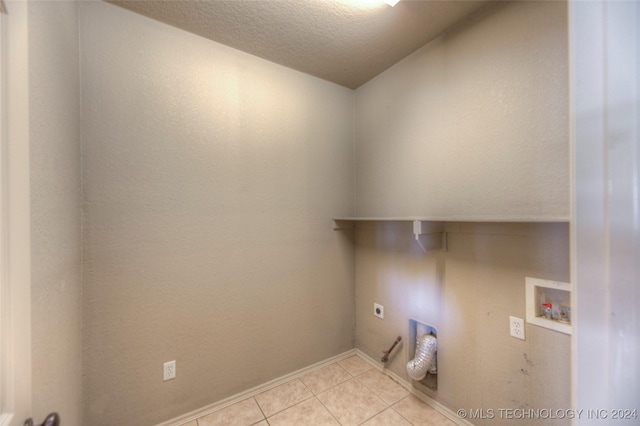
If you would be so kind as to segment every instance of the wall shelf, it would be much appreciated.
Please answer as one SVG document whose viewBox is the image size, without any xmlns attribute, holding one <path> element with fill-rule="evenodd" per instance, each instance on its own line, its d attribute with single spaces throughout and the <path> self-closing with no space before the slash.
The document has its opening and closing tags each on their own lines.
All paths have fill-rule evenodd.
<svg viewBox="0 0 640 426">
<path fill-rule="evenodd" d="M 502 223 L 569 223 L 570 219 L 568 216 L 549 217 L 529 216 L 447 216 L 405 217 L 379 217 L 355 216 L 351 217 L 334 217 L 333 219 L 336 223 L 341 222 L 356 222 L 360 221 L 393 222 L 419 221 L 426 222 L 479 222 Z"/>
<path fill-rule="evenodd" d="M 413 226 L 413 232 L 415 240 L 427 251 L 436 250 L 447 251 L 447 237 L 445 229 L 445 223 L 441 221 L 414 219 L 407 219 L 387 218 L 383 219 L 369 218 L 334 218 L 334 230 L 351 229 L 355 228 L 354 222 L 365 222 L 378 221 L 396 222 L 400 221 L 405 222 L 412 222 Z"/>
<path fill-rule="evenodd" d="M 413 233 L 416 240 L 425 250 L 436 250 L 447 251 L 447 233 L 445 229 L 446 222 L 466 222 L 491 223 L 569 223 L 569 217 L 522 217 L 506 216 L 502 217 L 498 216 L 442 216 L 438 217 L 334 217 L 334 230 L 354 229 L 357 222 L 413 222 Z M 424 235 L 427 245 L 426 247 L 421 240 Z"/>
</svg>

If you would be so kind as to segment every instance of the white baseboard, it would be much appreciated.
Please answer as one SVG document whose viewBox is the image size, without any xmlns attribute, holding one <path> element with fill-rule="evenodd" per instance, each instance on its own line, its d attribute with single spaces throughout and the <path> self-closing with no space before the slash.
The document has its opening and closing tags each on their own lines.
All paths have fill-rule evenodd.
<svg viewBox="0 0 640 426">
<path fill-rule="evenodd" d="M 6 413 L 2 413 L 1 415 L 0 413 L 0 426 L 8 426 L 10 423 L 13 417 L 13 414 Z"/>
<path fill-rule="evenodd" d="M 167 421 L 158 424 L 155 426 L 179 426 L 192 421 L 198 418 L 212 413 L 276 387 L 289 381 L 334 363 L 355 355 L 357 350 L 353 349 L 324 360 L 312 365 L 280 377 L 273 380 L 227 398 Z"/>
<path fill-rule="evenodd" d="M 378 362 L 374 360 L 358 349 L 353 349 L 278 378 L 227 398 L 180 416 L 156 425 L 157 426 L 179 426 L 192 421 L 200 417 L 210 414 L 285 383 L 289 381 L 354 355 L 357 355 L 376 369 L 382 372 L 390 377 L 408 391 L 415 396 L 455 423 L 460 426 L 474 426 L 473 424 L 464 419 L 459 418 L 456 414 L 446 407 L 418 390 L 403 378 L 392 372 L 386 369 Z"/>
</svg>

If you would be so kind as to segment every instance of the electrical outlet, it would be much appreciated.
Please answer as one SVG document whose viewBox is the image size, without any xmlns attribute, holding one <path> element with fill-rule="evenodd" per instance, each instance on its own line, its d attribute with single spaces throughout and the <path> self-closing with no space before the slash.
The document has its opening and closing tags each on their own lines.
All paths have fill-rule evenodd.
<svg viewBox="0 0 640 426">
<path fill-rule="evenodd" d="M 175 379 L 176 375 L 176 362 L 174 359 L 173 361 L 165 362 L 163 365 L 163 381 L 172 380 L 170 379 Z"/>
<path fill-rule="evenodd" d="M 384 307 L 381 305 L 377 303 L 374 303 L 374 315 L 379 318 L 382 319 L 384 319 Z"/>
<path fill-rule="evenodd" d="M 510 323 L 510 335 L 513 337 L 521 339 L 521 340 L 525 340 L 525 331 L 524 320 L 516 317 L 511 316 L 509 317 Z"/>
</svg>

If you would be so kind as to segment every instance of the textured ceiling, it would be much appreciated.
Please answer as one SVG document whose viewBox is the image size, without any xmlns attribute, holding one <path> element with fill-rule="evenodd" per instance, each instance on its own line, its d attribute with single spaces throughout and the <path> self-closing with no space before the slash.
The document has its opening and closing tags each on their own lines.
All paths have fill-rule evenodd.
<svg viewBox="0 0 640 426">
<path fill-rule="evenodd" d="M 357 6 L 357 0 L 117 0 L 110 2 L 152 18 L 268 60 L 350 88 L 357 88 L 486 4 L 482 0 L 417 1 L 402 0 L 394 8 L 384 4 L 373 5 L 372 0 L 359 0 L 362 5 Z"/>
</svg>

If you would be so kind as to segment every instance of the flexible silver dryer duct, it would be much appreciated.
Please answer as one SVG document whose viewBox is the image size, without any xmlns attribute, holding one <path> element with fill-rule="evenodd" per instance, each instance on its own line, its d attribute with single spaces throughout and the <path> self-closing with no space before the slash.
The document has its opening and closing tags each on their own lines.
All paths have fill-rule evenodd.
<svg viewBox="0 0 640 426">
<path fill-rule="evenodd" d="M 436 359 L 435 355 L 437 347 L 437 340 L 432 334 L 424 334 L 417 339 L 415 358 L 409 361 L 407 365 L 407 373 L 413 380 L 420 381 L 426 376 L 427 372 L 434 374 L 436 373 Z"/>
</svg>

